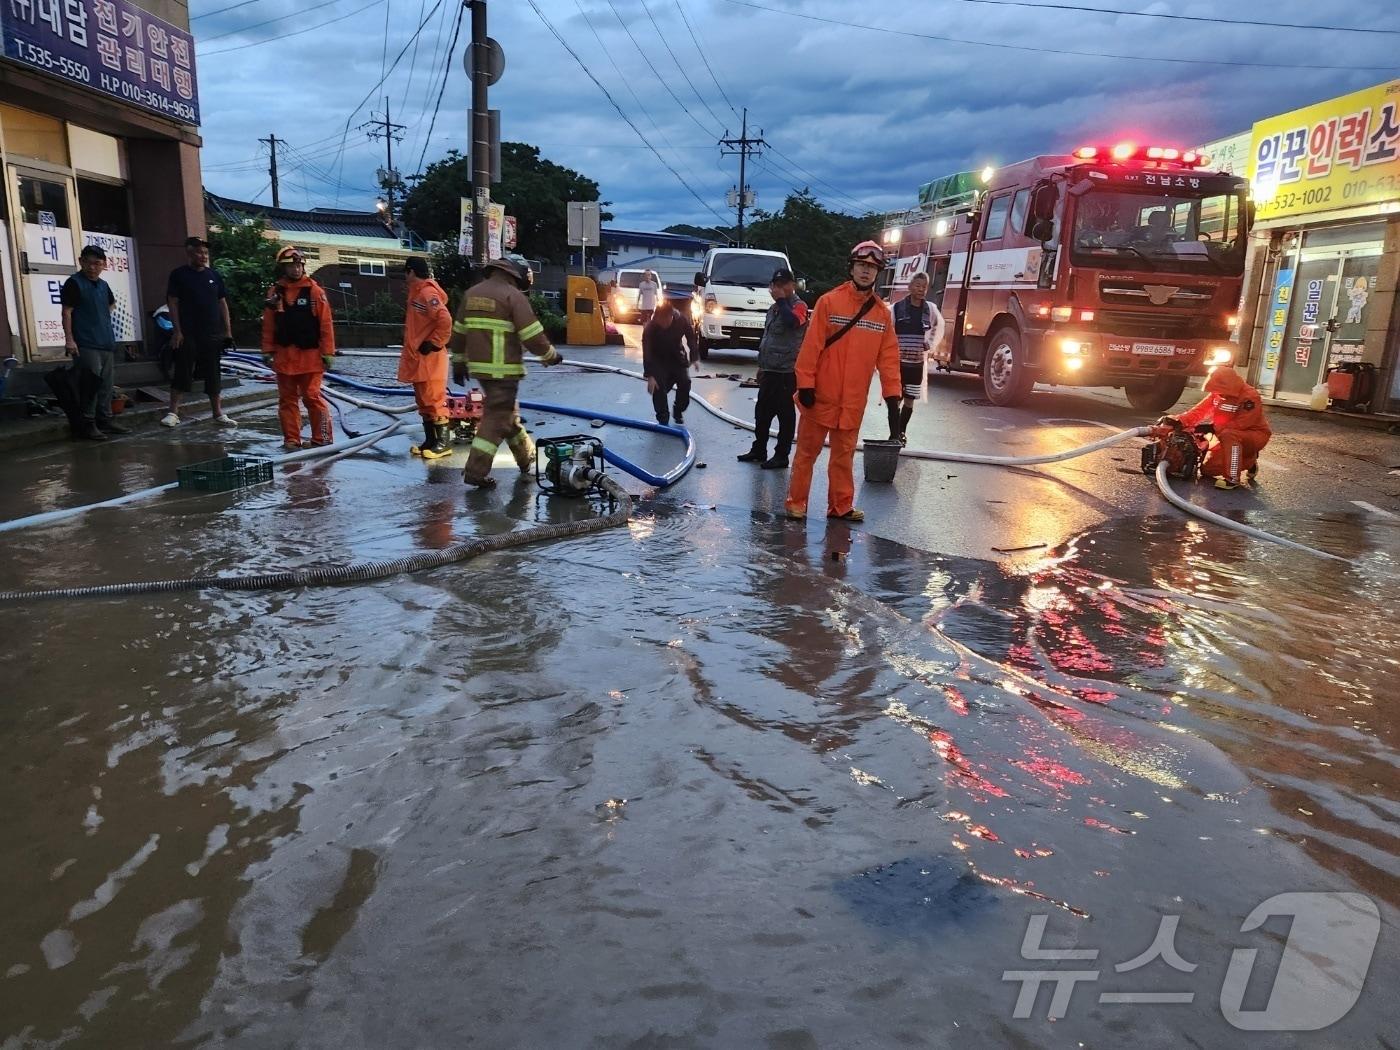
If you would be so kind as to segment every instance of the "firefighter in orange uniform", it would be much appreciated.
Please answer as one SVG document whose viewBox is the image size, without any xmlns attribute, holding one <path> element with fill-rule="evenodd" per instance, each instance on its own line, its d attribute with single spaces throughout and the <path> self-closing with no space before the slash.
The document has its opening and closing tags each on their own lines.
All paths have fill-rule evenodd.
<svg viewBox="0 0 1400 1050">
<path fill-rule="evenodd" d="M 334 442 L 330 406 L 321 392 L 322 376 L 330 367 L 335 350 L 332 312 L 323 288 L 306 274 L 304 256 L 297 247 L 282 248 L 277 257 L 277 279 L 268 292 L 262 323 L 261 352 L 277 375 L 279 417 L 284 437 L 285 450 L 302 448 L 300 400 L 305 403 L 311 422 L 311 445 L 320 446 Z"/>
<path fill-rule="evenodd" d="M 1242 486 L 1249 487 L 1249 482 L 1257 473 L 1258 455 L 1271 438 L 1271 430 L 1264 415 L 1262 399 L 1258 391 L 1246 383 L 1230 363 L 1216 367 L 1207 377 L 1204 387 L 1207 396 L 1195 406 L 1175 417 L 1183 426 L 1203 435 L 1213 435 L 1214 439 L 1201 464 L 1201 476 L 1215 478 L 1215 487 L 1227 490 Z"/>
<path fill-rule="evenodd" d="M 416 404 L 424 426 L 424 442 L 411 448 L 412 454 L 431 460 L 450 456 L 452 449 L 447 437 L 446 388 L 448 373 L 447 345 L 451 335 L 452 321 L 445 292 L 430 276 L 427 261 L 417 256 L 406 259 L 407 305 L 403 342 L 397 373 L 398 381 L 412 383 Z"/>
<path fill-rule="evenodd" d="M 795 455 L 785 507 L 788 518 L 805 519 L 814 464 L 829 435 L 831 449 L 828 470 L 828 518 L 857 522 L 864 520 L 864 513 L 853 506 L 854 492 L 853 459 L 872 377 L 877 370 L 892 432 L 897 432 L 901 386 L 898 345 L 890 307 L 878 297 L 873 286 L 884 264 L 884 251 L 872 240 L 859 243 L 849 255 L 850 280 L 818 299 L 795 365 L 799 419 Z"/>
</svg>

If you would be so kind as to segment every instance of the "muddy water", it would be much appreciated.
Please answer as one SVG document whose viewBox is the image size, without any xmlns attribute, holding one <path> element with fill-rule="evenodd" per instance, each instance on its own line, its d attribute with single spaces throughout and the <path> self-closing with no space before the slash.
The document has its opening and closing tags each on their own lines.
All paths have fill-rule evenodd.
<svg viewBox="0 0 1400 1050">
<path fill-rule="evenodd" d="M 630 529 L 365 587 L 251 595 L 182 594 L 4 609 L 0 759 L 5 785 L 0 863 L 0 1046 L 458 1047 L 1371 1046 L 1395 1024 L 1396 951 L 1400 645 L 1395 533 L 1347 519 L 1316 523 L 1362 562 L 1340 569 L 1165 519 L 1094 531 L 1017 574 L 834 528 L 821 535 L 740 509 L 646 501 Z M 236 496 L 180 498 L 14 538 L 0 586 L 51 584 L 59 572 L 26 570 L 50 544 L 94 580 L 307 562 L 443 546 L 473 532 L 587 511 L 543 502 L 525 485 L 465 497 L 449 469 L 429 485 L 396 447 Z M 1238 932 L 1256 904 L 1289 891 L 1358 891 L 1373 899 L 1385 923 L 1362 999 L 1323 1034 L 1242 1035 L 1222 1019 L 1219 994 L 1233 948 L 1260 948 L 1259 1010 L 1289 924 Z M 1025 933 L 1035 915 L 1046 916 L 1045 944 L 1094 951 L 1099 980 L 1077 986 L 1064 1019 L 1049 1023 L 1044 989 L 1031 1019 L 1013 1019 Z M 1174 943 L 1190 974 L 1156 961 L 1120 975 L 1113 968 L 1146 952 L 1164 916 L 1179 916 Z M 1102 1004 L 1101 992 L 1193 992 L 1190 1005 Z"/>
</svg>

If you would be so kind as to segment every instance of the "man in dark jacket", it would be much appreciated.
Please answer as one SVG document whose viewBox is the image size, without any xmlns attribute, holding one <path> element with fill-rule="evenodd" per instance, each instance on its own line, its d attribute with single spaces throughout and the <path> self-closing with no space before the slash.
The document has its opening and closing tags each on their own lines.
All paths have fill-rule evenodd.
<svg viewBox="0 0 1400 1050">
<path fill-rule="evenodd" d="M 677 425 L 683 425 L 683 413 L 689 405 L 691 382 L 689 374 L 689 352 L 682 342 L 688 340 L 689 349 L 698 346 L 695 333 L 688 319 L 672 305 L 669 299 L 663 296 L 657 302 L 651 319 L 646 324 L 642 332 L 643 355 L 643 370 L 652 399 L 657 421 L 664 425 L 670 422 L 671 414 L 668 410 L 667 395 L 675 387 L 674 420 Z"/>
<path fill-rule="evenodd" d="M 129 429 L 114 421 L 112 414 L 116 348 L 112 316 L 117 301 L 110 287 L 100 276 L 106 266 L 105 250 L 95 245 L 86 245 L 80 255 L 80 270 L 68 278 L 61 289 L 62 321 L 67 353 L 76 360 L 77 364 L 97 378 L 93 394 L 81 406 L 83 421 L 75 436 L 99 441 L 106 440 L 108 435 L 129 433 Z"/>
<path fill-rule="evenodd" d="M 755 439 L 749 451 L 738 456 L 738 461 L 759 463 L 763 469 L 786 469 L 789 465 L 789 456 L 796 423 L 796 411 L 793 399 L 796 388 L 795 363 L 804 336 L 808 313 L 807 305 L 797 298 L 795 278 L 790 270 L 780 267 L 773 275 L 769 289 L 774 302 L 767 314 L 758 354 L 758 374 L 759 390 L 755 411 Z M 774 455 L 768 459 L 765 451 L 773 418 L 778 420 L 779 430 Z"/>
</svg>

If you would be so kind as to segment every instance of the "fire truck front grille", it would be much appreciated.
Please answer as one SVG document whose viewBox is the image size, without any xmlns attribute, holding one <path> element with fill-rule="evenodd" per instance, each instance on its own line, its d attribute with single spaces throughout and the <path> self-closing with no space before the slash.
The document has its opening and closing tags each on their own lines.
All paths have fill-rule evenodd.
<svg viewBox="0 0 1400 1050">
<path fill-rule="evenodd" d="M 1108 332 L 1129 336 L 1164 338 L 1216 338 L 1219 334 L 1211 330 L 1211 318 L 1197 315 L 1175 315 L 1149 310 L 1132 310 L 1102 309 L 1097 311 L 1096 326 Z"/>
<path fill-rule="evenodd" d="M 1209 286 L 1183 286 L 1165 283 L 1157 284 L 1121 279 L 1100 280 L 1099 291 L 1101 301 L 1106 305 L 1121 305 L 1132 307 L 1154 306 L 1176 308 L 1199 308 L 1208 305 L 1214 297 L 1214 289 Z"/>
</svg>

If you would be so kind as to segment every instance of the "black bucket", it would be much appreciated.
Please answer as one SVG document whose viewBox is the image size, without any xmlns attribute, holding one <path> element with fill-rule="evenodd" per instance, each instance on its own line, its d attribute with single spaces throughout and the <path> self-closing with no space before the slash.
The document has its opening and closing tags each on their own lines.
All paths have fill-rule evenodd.
<svg viewBox="0 0 1400 1050">
<path fill-rule="evenodd" d="M 868 439 L 863 442 L 864 456 L 864 477 L 867 482 L 878 483 L 892 483 L 895 477 L 902 444 L 895 440 L 874 440 Z"/>
</svg>

